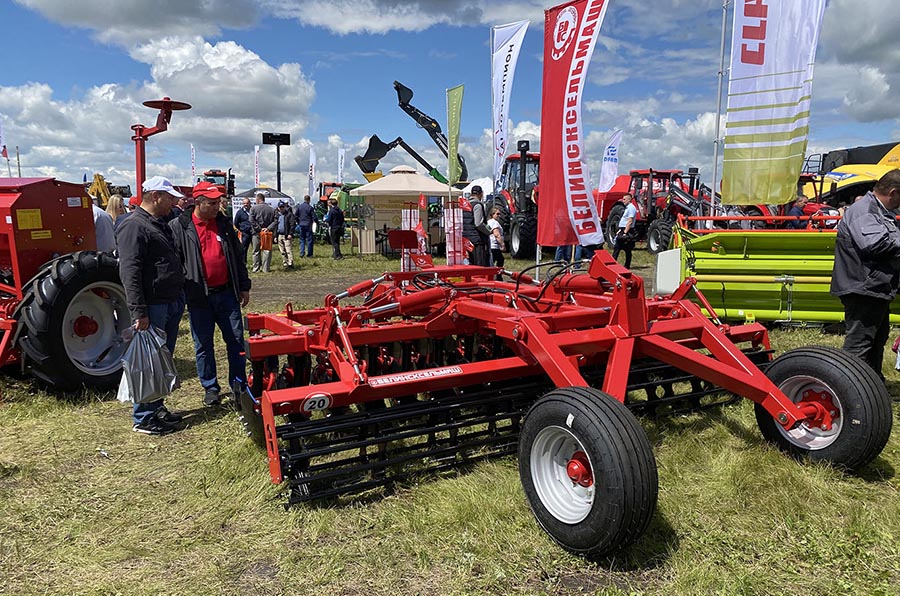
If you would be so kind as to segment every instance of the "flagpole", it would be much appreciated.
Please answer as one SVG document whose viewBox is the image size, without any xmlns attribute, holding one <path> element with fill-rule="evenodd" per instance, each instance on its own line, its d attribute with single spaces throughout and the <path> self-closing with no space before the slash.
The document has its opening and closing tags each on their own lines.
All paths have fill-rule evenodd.
<svg viewBox="0 0 900 596">
<path fill-rule="evenodd" d="M 710 215 L 714 215 L 713 209 L 716 203 L 715 196 L 716 190 L 718 183 L 718 166 L 720 135 L 720 125 L 722 105 L 722 92 L 725 69 L 725 52 L 727 17 L 727 9 L 732 0 L 723 0 L 723 5 L 720 50 L 720 65 L 718 73 L 716 118 L 715 125 L 714 156 L 713 175 L 710 202 Z"/>
<path fill-rule="evenodd" d="M 17 168 L 18 173 L 18 177 L 21 178 L 22 176 L 21 169 L 21 165 L 19 151 L 19 146 L 16 146 Z"/>
</svg>

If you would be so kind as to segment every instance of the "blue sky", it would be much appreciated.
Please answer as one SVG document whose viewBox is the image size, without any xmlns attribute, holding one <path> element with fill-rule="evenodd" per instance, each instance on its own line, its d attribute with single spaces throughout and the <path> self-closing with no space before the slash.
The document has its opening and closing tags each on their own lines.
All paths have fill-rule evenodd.
<svg viewBox="0 0 900 596">
<path fill-rule="evenodd" d="M 176 114 L 169 130 L 148 143 L 148 171 L 187 185 L 190 177 L 190 142 L 197 148 L 197 168 L 234 168 L 240 189 L 253 185 L 252 151 L 263 131 L 290 132 L 294 144 L 282 150 L 283 188 L 298 195 L 305 189 L 310 146 L 317 150 L 319 180 L 335 177 L 337 147 L 347 149 L 346 180 L 363 180 L 351 156 L 363 153 L 370 134 L 389 140 L 401 136 L 434 165 L 446 170 L 445 161 L 427 136 L 397 107 L 392 82 L 397 79 L 416 91 L 413 104 L 445 124 L 445 89 L 464 83 L 461 149 L 473 177 L 490 175 L 490 26 L 527 18 L 531 20 L 516 74 L 510 110 L 513 137 L 539 141 L 543 10 L 551 4 L 537 1 L 397 0 L 157 0 L 0 0 L 5 52 L 0 68 L 0 118 L 11 153 L 19 145 L 24 175 L 80 180 L 84 173 L 100 172 L 115 184 L 133 183 L 134 169 L 130 125 L 139 122 L 152 126 L 156 113 L 139 103 L 165 95 L 193 104 L 193 110 Z M 620 169 L 700 166 L 705 181 L 711 179 L 721 6 L 718 0 L 612 0 L 590 70 L 584 101 L 588 153 L 595 179 L 605 140 L 615 128 L 624 128 Z M 829 0 L 820 42 L 812 104 L 810 152 L 897 140 L 900 108 L 895 91 L 900 82 L 900 13 L 886 0 Z M 274 148 L 262 148 L 261 181 L 274 186 Z M 414 162 L 398 148 L 383 163 L 383 169 Z"/>
</svg>

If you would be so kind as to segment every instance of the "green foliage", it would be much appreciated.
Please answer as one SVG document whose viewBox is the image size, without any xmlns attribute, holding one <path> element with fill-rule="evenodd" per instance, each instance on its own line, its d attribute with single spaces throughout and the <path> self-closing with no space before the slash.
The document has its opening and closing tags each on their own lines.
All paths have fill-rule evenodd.
<svg viewBox="0 0 900 596">
<path fill-rule="evenodd" d="M 265 456 L 242 433 L 233 411 L 204 409 L 194 367 L 193 348 L 185 318 L 175 356 L 185 384 L 167 402 L 170 408 L 190 413 L 188 430 L 158 439 L 130 432 L 130 408 L 93 392 L 60 400 L 27 380 L 3 377 L 0 421 L 0 593 L 7 594 L 448 594 L 896 594 L 900 583 L 900 486 L 895 469 L 900 461 L 900 441 L 895 434 L 880 457 L 858 475 L 846 475 L 828 467 L 794 462 L 763 443 L 749 401 L 703 415 L 641 421 L 654 445 L 660 476 L 660 499 L 657 513 L 644 539 L 615 559 L 591 562 L 564 553 L 538 528 L 523 497 L 514 458 L 481 464 L 464 473 L 424 479 L 381 497 L 340 504 L 283 508 L 280 488 L 270 483 Z M 397 266 L 383 257 L 349 258 L 334 263 L 319 245 L 313 260 L 296 259 L 300 271 L 276 272 L 254 275 L 253 309 L 277 309 L 290 299 L 296 308 L 321 304 L 323 296 Z M 779 351 L 810 344 L 839 345 L 840 339 L 812 329 L 772 331 L 772 345 Z M 886 356 L 885 371 L 895 396 L 897 376 Z"/>
</svg>

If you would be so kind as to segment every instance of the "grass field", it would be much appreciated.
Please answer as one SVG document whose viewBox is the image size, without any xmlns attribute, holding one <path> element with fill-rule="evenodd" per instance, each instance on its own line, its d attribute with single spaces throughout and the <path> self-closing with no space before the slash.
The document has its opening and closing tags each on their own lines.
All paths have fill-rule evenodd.
<svg viewBox="0 0 900 596">
<path fill-rule="evenodd" d="M 4 376 L 0 409 L 0 594 L 332 594 L 336 595 L 415 594 L 900 594 L 900 440 L 895 432 L 881 456 L 857 475 L 847 475 L 823 465 L 798 464 L 766 445 L 759 434 L 749 401 L 711 413 L 642 423 L 654 447 L 659 469 L 660 503 L 647 534 L 619 557 L 593 563 L 565 553 L 538 527 L 527 506 L 513 458 L 481 464 L 463 473 L 423 480 L 382 497 L 336 505 L 282 508 L 281 488 L 270 483 L 264 455 L 243 435 L 233 410 L 204 408 L 194 366 L 192 342 L 184 321 L 175 357 L 184 382 L 166 404 L 189 414 L 190 427 L 169 437 L 149 437 L 131 432 L 130 409 L 109 396 L 91 392 L 61 400 L 28 380 Z M 380 257 L 298 260 L 300 271 L 282 272 L 276 255 L 274 273 L 254 275 L 253 310 L 277 310 L 288 300 L 296 307 L 320 304 L 323 295 L 397 265 Z M 771 331 L 778 352 L 809 344 L 840 345 L 840 338 L 811 329 Z M 900 396 L 898 377 L 886 355 L 885 370 L 893 396 Z M 636 253 L 636 271 L 651 274 L 650 257 Z"/>
</svg>

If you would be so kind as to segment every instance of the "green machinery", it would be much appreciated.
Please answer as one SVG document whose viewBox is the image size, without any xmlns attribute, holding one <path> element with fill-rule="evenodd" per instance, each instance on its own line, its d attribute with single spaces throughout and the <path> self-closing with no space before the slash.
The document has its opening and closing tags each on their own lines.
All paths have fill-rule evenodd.
<svg viewBox="0 0 900 596">
<path fill-rule="evenodd" d="M 687 276 L 697 279 L 697 287 L 706 297 L 721 319 L 732 321 L 766 321 L 797 325 L 839 322 L 843 320 L 843 307 L 840 301 L 829 293 L 836 235 L 836 230 L 730 230 L 699 234 L 676 226 L 673 244 L 676 248 L 658 254 L 655 289 L 658 294 L 670 294 Z M 891 309 L 891 324 L 900 324 L 900 305 L 895 301 Z"/>
</svg>

